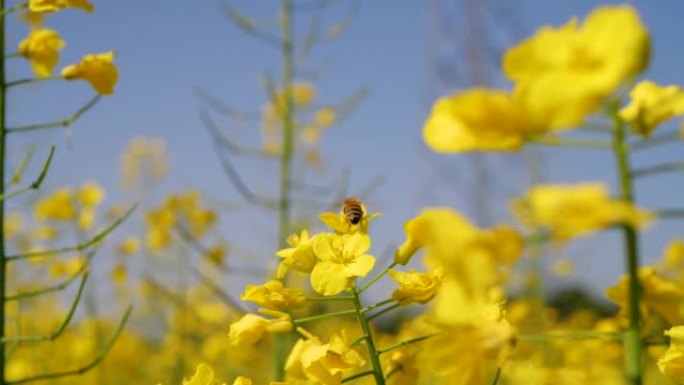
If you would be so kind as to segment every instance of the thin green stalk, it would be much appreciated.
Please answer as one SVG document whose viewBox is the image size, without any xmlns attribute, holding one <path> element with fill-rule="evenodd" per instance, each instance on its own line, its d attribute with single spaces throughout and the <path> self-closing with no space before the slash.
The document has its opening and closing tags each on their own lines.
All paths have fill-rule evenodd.
<svg viewBox="0 0 684 385">
<path fill-rule="evenodd" d="M 282 128 L 283 132 L 280 171 L 279 228 L 279 242 L 281 247 L 286 246 L 286 239 L 291 230 L 290 225 L 292 162 L 294 151 L 294 132 L 293 101 L 294 56 L 293 41 L 293 23 L 292 19 L 293 7 L 292 0 L 282 0 L 281 19 L 281 42 L 280 46 L 282 58 L 282 90 L 284 97 L 284 108 L 282 122 Z M 275 343 L 275 378 L 279 381 L 284 379 L 284 367 L 285 363 L 288 335 L 277 335 Z"/>
<path fill-rule="evenodd" d="M 637 178 L 671 172 L 684 171 L 684 162 L 674 162 L 670 163 L 659 164 L 637 169 L 631 171 L 631 178 Z"/>
<path fill-rule="evenodd" d="M 4 196 L 5 192 L 4 188 L 6 160 L 6 96 L 5 62 L 4 57 L 6 53 L 5 40 L 5 20 L 7 12 L 5 5 L 5 0 L 0 0 L 0 10 L 2 10 L 2 15 L 0 15 L 0 51 L 4 60 L 0 60 L 0 196 Z M 5 338 L 5 303 L 7 278 L 5 246 L 5 237 L 4 233 L 0 235 L 0 339 Z M 0 385 L 6 385 L 5 370 L 6 353 L 4 347 L 0 347 Z M 5 225 L 5 200 L 0 200 L 0 229 L 3 229 Z"/>
<path fill-rule="evenodd" d="M 393 305 L 382 310 L 374 314 L 367 317 L 368 321 L 369 321 L 378 317 L 395 309 L 401 307 L 401 305 L 397 303 L 398 304 Z"/>
<path fill-rule="evenodd" d="M 385 380 L 381 364 L 379 358 L 379 354 L 375 346 L 375 344 L 368 320 L 363 313 L 363 307 L 360 301 L 359 292 L 354 284 L 352 287 L 352 294 L 354 298 L 354 303 L 357 317 L 363 333 L 366 337 L 366 344 L 372 366 L 373 375 L 375 379 L 376 385 L 385 385 Z"/>
<path fill-rule="evenodd" d="M 368 370 L 366 371 L 357 373 L 348 377 L 344 378 L 341 382 L 344 383 L 352 381 L 356 379 L 360 378 L 374 374 L 374 371 L 372 370 Z"/>
<path fill-rule="evenodd" d="M 655 135 L 632 143 L 630 147 L 630 151 L 638 151 L 644 149 L 655 147 L 661 145 L 675 142 L 683 140 L 681 134 L 677 131 L 672 132 L 667 132 Z"/>
<path fill-rule="evenodd" d="M 395 261 L 391 264 L 384 270 L 379 274 L 369 281 L 359 289 L 359 293 L 362 293 L 383 277 L 393 268 L 398 264 Z"/>
<path fill-rule="evenodd" d="M 388 352 L 411 344 L 420 342 L 433 337 L 437 334 L 429 334 L 431 335 L 427 335 L 418 337 L 403 341 L 379 350 L 377 354 L 380 355 Z"/>
<path fill-rule="evenodd" d="M 641 296 L 641 289 L 638 276 L 639 260 L 639 252 L 638 235 L 634 227 L 624 223 L 621 227 L 623 234 L 626 263 L 626 269 L 629 276 L 629 329 L 625 335 L 624 342 L 626 352 L 625 359 L 625 368 L 628 379 L 632 385 L 641 385 L 643 374 L 642 354 L 643 350 L 643 343 L 640 336 L 641 324 L 639 305 Z M 620 183 L 621 197 L 626 202 L 633 203 L 634 199 L 632 176 L 630 172 L 629 152 L 630 150 L 623 121 L 618 116 L 619 105 L 616 103 L 609 108 L 613 119 L 613 128 L 614 132 L 613 149 L 616 157 L 617 169 Z"/>
<path fill-rule="evenodd" d="M 390 298 L 366 307 L 361 311 L 364 313 L 364 314 L 371 310 L 397 301 L 391 298 Z"/>
<path fill-rule="evenodd" d="M 356 309 L 349 309 L 335 312 L 327 313 L 309 317 L 301 318 L 293 320 L 293 323 L 298 326 L 304 323 L 316 321 L 329 318 L 348 315 L 352 315 L 356 314 Z"/>
<path fill-rule="evenodd" d="M 497 367 L 494 378 L 493 379 L 491 385 L 497 385 L 498 382 L 501 374 L 502 369 L 499 365 L 499 367 Z"/>
<path fill-rule="evenodd" d="M 307 301 L 318 302 L 328 302 L 347 301 L 352 301 L 354 297 L 348 296 L 333 296 L 331 297 L 307 297 Z"/>
</svg>

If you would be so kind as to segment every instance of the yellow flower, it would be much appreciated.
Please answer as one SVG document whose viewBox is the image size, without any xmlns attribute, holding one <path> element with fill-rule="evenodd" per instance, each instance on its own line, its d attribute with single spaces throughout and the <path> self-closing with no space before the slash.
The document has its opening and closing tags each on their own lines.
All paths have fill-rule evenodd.
<svg viewBox="0 0 684 385">
<path fill-rule="evenodd" d="M 54 226 L 48 225 L 40 225 L 42 226 L 35 227 L 32 231 L 32 237 L 38 240 L 53 240 L 57 238 L 59 234 L 58 230 Z"/>
<path fill-rule="evenodd" d="M 675 326 L 664 332 L 664 334 L 670 337 L 670 345 L 664 355 L 658 360 L 657 364 L 660 371 L 672 380 L 679 383 L 684 381 L 684 326 Z"/>
<path fill-rule="evenodd" d="M 673 117 L 684 115 L 684 90 L 674 85 L 662 86 L 650 81 L 641 81 L 630 91 L 631 103 L 619 111 L 619 116 L 630 125 L 634 133 L 644 136 L 648 136 L 661 124 Z"/>
<path fill-rule="evenodd" d="M 27 59 L 31 61 L 32 67 L 35 74 L 40 77 L 45 77 L 50 76 L 59 59 L 59 51 L 64 48 L 65 44 L 56 31 L 49 29 L 35 29 L 30 31 L 29 36 L 19 43 L 18 52 Z"/>
<path fill-rule="evenodd" d="M 312 103 L 316 96 L 316 87 L 314 84 L 307 82 L 301 82 L 295 83 L 292 87 L 292 96 L 294 104 L 297 108 L 306 108 Z"/>
<path fill-rule="evenodd" d="M 665 250 L 662 258 L 664 264 L 666 268 L 680 268 L 684 267 L 684 240 L 680 239 L 675 239 L 669 243 Z"/>
<path fill-rule="evenodd" d="M 118 72 L 116 67 L 113 62 L 114 55 L 114 51 L 100 54 L 92 54 L 84 56 L 80 63 L 65 67 L 62 71 L 62 76 L 68 80 L 72 80 L 83 79 L 89 82 L 98 93 L 104 95 L 108 95 L 113 93 L 114 87 L 118 79 Z"/>
<path fill-rule="evenodd" d="M 366 210 L 365 205 L 361 204 L 362 213 L 363 213 L 361 220 L 355 225 L 351 223 L 347 220 L 346 216 L 342 210 L 338 213 L 327 212 L 320 215 L 319 218 L 323 223 L 338 234 L 349 234 L 357 232 L 367 233 L 370 220 L 383 215 L 378 213 L 368 214 Z"/>
<path fill-rule="evenodd" d="M 32 12 L 53 12 L 61 10 L 65 8 L 74 8 L 83 10 L 89 13 L 93 12 L 94 6 L 87 0 L 29 0 L 29 10 Z"/>
<path fill-rule="evenodd" d="M 341 385 L 343 371 L 361 368 L 365 364 L 365 360 L 350 346 L 351 342 L 345 329 L 341 330 L 340 334 L 333 334 L 328 343 L 324 344 L 317 338 L 300 329 L 307 338 L 298 340 L 292 349 L 285 365 L 285 369 L 288 379 L 309 381 L 305 383 L 319 383 L 325 385 Z"/>
<path fill-rule="evenodd" d="M 114 283 L 121 285 L 125 284 L 128 278 L 128 272 L 127 268 L 123 265 L 121 264 L 117 264 L 111 272 L 110 275 L 111 278 Z"/>
<path fill-rule="evenodd" d="M 54 261 L 51 265 L 49 273 L 51 277 L 56 278 L 71 276 L 80 270 L 86 262 L 83 257 L 77 257 L 65 261 L 59 260 Z"/>
<path fill-rule="evenodd" d="M 639 281 L 641 285 L 641 297 L 640 310 L 644 319 L 648 319 L 648 316 L 651 311 L 657 314 L 672 325 L 680 324 L 684 323 L 684 288 L 672 281 L 665 279 L 656 272 L 654 268 L 650 267 L 641 267 L 638 272 Z M 624 320 L 628 319 L 629 309 L 629 277 L 625 275 L 621 277 L 617 285 L 612 286 L 606 289 L 606 296 L 611 300 L 620 306 L 620 315 Z"/>
<path fill-rule="evenodd" d="M 85 208 L 79 212 L 78 217 L 78 224 L 80 229 L 84 231 L 89 231 L 93 226 L 95 221 L 95 217 L 96 211 L 92 208 Z"/>
<path fill-rule="evenodd" d="M 105 196 L 105 192 L 100 186 L 93 182 L 86 182 L 81 188 L 78 193 L 78 198 L 80 203 L 83 207 L 90 208 L 99 205 L 103 200 Z"/>
<path fill-rule="evenodd" d="M 240 299 L 244 301 L 249 301 L 261 306 L 274 309 L 287 308 L 302 308 L 306 303 L 306 295 L 302 290 L 294 288 L 285 288 L 281 282 L 276 280 L 272 280 L 260 285 L 247 285 Z"/>
<path fill-rule="evenodd" d="M 512 205 L 513 212 L 521 223 L 534 228 L 543 227 L 548 229 L 555 240 L 566 240 L 600 230 L 610 226 L 624 223 L 636 227 L 644 226 L 650 221 L 651 215 L 627 202 L 609 197 L 608 188 L 603 184 L 597 182 L 574 185 L 538 185 L 531 188 L 524 197 L 516 199 Z"/>
<path fill-rule="evenodd" d="M 199 363 L 194 374 L 189 380 L 183 378 L 183 385 L 216 385 L 214 370 L 211 366 L 205 363 Z"/>
<path fill-rule="evenodd" d="M 452 153 L 483 150 L 513 151 L 518 150 L 523 146 L 525 135 L 535 132 L 523 109 L 517 105 L 511 96 L 503 91 L 490 90 L 482 88 L 476 88 L 471 90 L 456 93 L 440 99 L 435 103 L 429 116 L 423 127 L 423 139 L 428 147 L 434 151 L 444 153 Z"/>
<path fill-rule="evenodd" d="M 269 319 L 253 314 L 246 314 L 239 320 L 231 324 L 228 337 L 230 346 L 248 346 L 257 342 L 267 333 L 286 333 L 292 331 L 292 320 L 288 314 L 272 310 L 264 309 L 258 309 L 262 314 L 266 314 L 275 318 Z"/>
<path fill-rule="evenodd" d="M 165 141 L 162 139 L 139 137 L 132 140 L 128 146 L 123 152 L 120 157 L 120 165 L 122 178 L 121 183 L 124 188 L 130 189 L 144 181 L 154 183 L 158 182 L 166 175 L 168 162 Z"/>
<path fill-rule="evenodd" d="M 252 385 L 252 380 L 248 378 L 241 376 L 239 376 L 234 380 L 233 385 Z"/>
<path fill-rule="evenodd" d="M 310 278 L 313 289 L 320 294 L 327 296 L 337 294 L 347 289 L 356 277 L 363 277 L 374 267 L 375 257 L 364 253 L 371 247 L 371 241 L 369 236 L 361 233 L 347 234 L 342 235 L 325 233 L 317 235 L 313 240 L 313 249 L 318 261 L 311 272 Z"/>
<path fill-rule="evenodd" d="M 128 237 L 119 244 L 117 248 L 117 252 L 122 255 L 131 255 L 137 253 L 140 249 L 140 242 L 138 238 L 134 237 Z"/>
<path fill-rule="evenodd" d="M 284 259 L 279 265 L 277 276 L 279 279 L 283 278 L 288 270 L 290 269 L 309 274 L 316 263 L 316 257 L 314 253 L 308 231 L 303 229 L 300 234 L 301 235 L 294 234 L 288 237 L 287 242 L 292 247 L 280 250 L 275 254 L 279 257 Z"/>
<path fill-rule="evenodd" d="M 18 234 L 21 229 L 22 229 L 25 219 L 22 213 L 16 212 L 12 212 L 7 215 L 5 219 L 3 232 L 5 237 L 9 239 Z"/>
<path fill-rule="evenodd" d="M 73 220 L 76 216 L 75 198 L 71 190 L 67 188 L 60 188 L 50 195 L 43 198 L 36 203 L 35 210 L 35 215 L 38 219 L 45 220 L 59 220 L 66 221 Z"/>
<path fill-rule="evenodd" d="M 635 9 L 629 5 L 599 7 L 589 14 L 581 25 L 575 17 L 562 27 L 543 27 L 535 35 L 507 51 L 503 60 L 503 70 L 508 77 L 515 82 L 514 97 L 540 125 L 554 129 L 568 128 L 582 123 L 587 115 L 597 111 L 608 96 L 622 84 L 639 74 L 647 66 L 650 48 L 648 32 L 642 24 Z"/>
<path fill-rule="evenodd" d="M 428 302 L 436 295 L 441 283 L 442 276 L 440 272 L 434 273 L 418 273 L 411 269 L 409 273 L 393 270 L 388 273 L 400 286 L 392 293 L 392 298 L 398 302 L 403 306 L 416 302 L 423 304 Z"/>
<path fill-rule="evenodd" d="M 424 246 L 428 232 L 428 224 L 423 216 L 419 216 L 406 222 L 404 228 L 407 239 L 395 252 L 394 257 L 394 262 L 402 265 L 406 265 L 417 251 Z"/>
</svg>

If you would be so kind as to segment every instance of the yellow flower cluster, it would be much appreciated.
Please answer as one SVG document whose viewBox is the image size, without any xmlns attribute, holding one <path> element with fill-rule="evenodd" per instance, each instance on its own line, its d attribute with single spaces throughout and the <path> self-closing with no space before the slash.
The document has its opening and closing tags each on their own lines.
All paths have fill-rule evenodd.
<svg viewBox="0 0 684 385">
<path fill-rule="evenodd" d="M 88 182 L 82 186 L 79 190 L 75 191 L 69 188 L 61 188 L 56 190 L 51 194 L 41 199 L 36 203 L 35 210 L 36 219 L 48 221 L 77 221 L 78 225 L 81 230 L 90 230 L 94 224 L 96 209 L 103 200 L 105 195 L 104 190 L 98 185 L 92 182 Z"/>
<path fill-rule="evenodd" d="M 45 13 L 54 12 L 69 8 L 76 8 L 92 13 L 95 7 L 87 0 L 30 0 L 28 4 L 29 14 L 26 18 L 32 28 L 27 37 L 19 43 L 18 53 L 31 62 L 33 70 L 38 77 L 47 77 L 51 75 L 59 60 L 59 51 L 65 47 L 65 43 L 56 31 L 42 27 L 43 19 L 41 15 Z M 113 62 L 115 52 L 111 51 L 106 53 L 85 55 L 79 63 L 64 67 L 61 72 L 61 76 L 67 80 L 84 80 L 90 83 L 96 92 L 102 95 L 111 95 L 118 80 L 118 71 Z"/>
</svg>

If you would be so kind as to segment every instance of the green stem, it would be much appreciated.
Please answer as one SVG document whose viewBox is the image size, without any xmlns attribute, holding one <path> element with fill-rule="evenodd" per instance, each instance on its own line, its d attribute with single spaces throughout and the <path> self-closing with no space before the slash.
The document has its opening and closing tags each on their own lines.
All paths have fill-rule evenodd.
<svg viewBox="0 0 684 385">
<path fill-rule="evenodd" d="M 378 307 L 384 306 L 384 305 L 395 302 L 395 300 L 391 298 L 386 300 L 385 300 L 366 307 L 361 311 L 364 313 L 365 315 L 365 313 Z"/>
<path fill-rule="evenodd" d="M 396 266 L 397 264 L 398 263 L 394 262 L 391 264 L 384 270 L 379 274 L 364 285 L 359 289 L 359 293 L 362 293 L 387 274 L 390 270 Z"/>
<path fill-rule="evenodd" d="M 378 355 L 380 355 L 396 349 L 400 348 L 404 346 L 423 341 L 430 338 L 434 337 L 436 334 L 429 334 L 431 335 L 427 335 L 406 340 L 393 345 L 391 345 L 378 351 Z"/>
<path fill-rule="evenodd" d="M 328 302 L 347 301 L 352 301 L 354 297 L 348 296 L 333 296 L 331 297 L 307 297 L 307 301 L 316 302 Z"/>
<path fill-rule="evenodd" d="M 293 43 L 293 24 L 292 17 L 293 7 L 292 0 L 282 0 L 281 21 L 281 32 L 282 78 L 282 86 L 284 98 L 284 107 L 282 125 L 283 135 L 280 168 L 280 176 L 279 223 L 279 243 L 281 248 L 286 246 L 286 239 L 290 232 L 290 211 L 292 160 L 294 151 L 293 91 L 292 86 L 294 74 Z M 275 378 L 278 382 L 284 379 L 284 367 L 286 358 L 287 342 L 288 337 L 284 335 L 277 335 L 275 343 Z"/>
<path fill-rule="evenodd" d="M 6 105 L 5 64 L 4 55 L 6 54 L 5 39 L 5 20 L 7 12 L 5 8 L 5 0 L 0 0 L 0 10 L 2 10 L 2 15 L 0 15 L 0 52 L 4 58 L 0 62 L 0 196 L 4 196 L 5 192 L 4 188 L 6 160 Z M 6 286 L 7 282 L 7 264 L 5 250 L 5 237 L 4 233 L 0 235 L 0 339 L 5 338 L 5 319 L 6 317 L 5 310 Z M 6 353 L 4 346 L 0 348 L 0 385 L 6 385 L 5 370 Z M 5 200 L 0 200 L 0 229 L 3 229 L 5 225 Z"/>
<path fill-rule="evenodd" d="M 628 379 L 632 385 L 641 385 L 643 369 L 642 358 L 643 345 L 640 337 L 641 323 L 639 306 L 641 294 L 641 289 L 638 276 L 639 260 L 639 252 L 638 235 L 634 227 L 624 223 L 621 227 L 623 234 L 627 273 L 629 277 L 629 328 L 625 336 L 624 343 L 626 351 L 625 366 Z M 619 104 L 615 103 L 610 109 L 613 120 L 613 127 L 614 133 L 613 148 L 616 158 L 622 199 L 629 203 L 633 203 L 634 199 L 632 174 L 630 174 L 629 153 L 630 148 L 627 141 L 625 127 L 618 115 Z"/>
<path fill-rule="evenodd" d="M 363 372 L 357 373 L 348 377 L 344 378 L 341 382 L 344 383 L 360 378 L 370 375 L 374 374 L 374 371 L 372 370 L 368 370 Z"/>
<path fill-rule="evenodd" d="M 684 162 L 674 162 L 668 163 L 660 164 L 649 166 L 643 168 L 637 169 L 631 171 L 631 177 L 636 178 L 655 175 L 665 173 L 671 172 L 684 171 Z"/>
<path fill-rule="evenodd" d="M 674 142 L 681 141 L 682 139 L 681 134 L 677 131 L 672 132 L 668 132 L 660 134 L 657 134 L 651 137 L 646 138 L 639 141 L 633 142 L 631 146 L 629 147 L 631 151 L 636 151 L 653 147 Z"/>
<path fill-rule="evenodd" d="M 335 312 L 327 313 L 309 317 L 301 318 L 293 320 L 294 325 L 300 325 L 304 323 L 316 321 L 329 318 L 348 315 L 352 315 L 356 314 L 356 309 L 349 309 Z"/>
<path fill-rule="evenodd" d="M 497 385 L 498 382 L 501 374 L 502 369 L 501 367 L 497 367 L 494 378 L 493 379 L 491 385 Z"/>
<path fill-rule="evenodd" d="M 395 309 L 402 306 L 398 303 L 394 305 L 386 308 L 374 314 L 367 317 L 367 318 L 369 321 L 378 317 Z"/>
<path fill-rule="evenodd" d="M 573 330 L 571 331 L 556 331 L 543 333 L 527 334 L 521 334 L 516 337 L 517 341 L 524 342 L 544 342 L 555 339 L 566 340 L 604 339 L 611 340 L 618 340 L 622 339 L 623 333 L 605 332 L 586 330 Z"/>
<path fill-rule="evenodd" d="M 379 358 L 379 354 L 376 349 L 375 344 L 368 320 L 363 313 L 363 308 L 360 301 L 359 292 L 354 284 L 352 287 L 352 294 L 354 298 L 354 303 L 357 317 L 363 333 L 367 337 L 365 339 L 372 366 L 373 375 L 375 379 L 376 385 L 385 385 L 385 380 L 381 364 Z"/>
<path fill-rule="evenodd" d="M 45 77 L 27 78 L 10 81 L 5 84 L 5 88 L 9 88 L 21 85 L 28 84 L 38 83 L 55 80 L 62 80 L 65 78 L 61 76 L 48 76 L 50 77 Z"/>
</svg>

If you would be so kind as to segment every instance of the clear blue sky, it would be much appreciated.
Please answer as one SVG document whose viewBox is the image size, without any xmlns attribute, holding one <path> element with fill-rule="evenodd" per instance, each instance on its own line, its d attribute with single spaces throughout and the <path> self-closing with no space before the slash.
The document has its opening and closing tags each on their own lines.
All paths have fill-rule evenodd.
<svg viewBox="0 0 684 385">
<path fill-rule="evenodd" d="M 84 53 L 114 50 L 121 77 L 114 96 L 106 98 L 75 125 L 70 140 L 59 130 L 30 135 L 12 142 L 17 157 L 29 142 L 58 145 L 58 153 L 46 185 L 52 187 L 94 179 L 108 188 L 112 200 L 124 197 L 117 192 L 120 153 L 135 136 L 164 137 L 171 155 L 171 172 L 162 190 L 171 192 L 194 186 L 212 196 L 238 201 L 238 195 L 225 179 L 196 113 L 199 103 L 192 90 L 199 85 L 234 105 L 255 109 L 265 100 L 256 80 L 262 68 L 278 73 L 278 52 L 245 36 L 223 16 L 214 0 L 120 1 L 93 0 L 97 11 L 90 15 L 72 11 L 50 17 L 47 25 L 60 31 L 68 45 L 62 56 L 62 65 L 75 61 Z M 314 57 L 317 61 L 331 60 L 331 66 L 318 86 L 322 101 L 332 102 L 363 85 L 372 86 L 372 94 L 352 118 L 325 134 L 322 148 L 332 174 L 347 166 L 352 170 L 351 194 L 379 174 L 387 179 L 368 204 L 386 215 L 375 224 L 377 233 L 374 252 L 380 254 L 388 243 L 403 240 L 402 222 L 416 214 L 420 207 L 436 203 L 460 204 L 448 198 L 435 203 L 422 199 L 418 183 L 425 183 L 430 172 L 421 157 L 420 129 L 426 114 L 426 42 L 433 37 L 428 34 L 428 1 L 402 0 L 378 0 L 363 2 L 357 19 L 342 38 L 321 48 Z M 684 55 L 681 50 L 683 2 L 633 1 L 652 33 L 654 43 L 653 60 L 648 76 L 660 82 L 684 84 Z M 37 85 L 10 95 L 10 122 L 44 121 L 62 117 L 89 99 L 91 91 L 86 84 L 59 84 Z M 521 36 L 527 35 L 543 24 L 561 24 L 573 15 L 583 16 L 598 2 L 573 0 L 557 1 L 520 1 Z M 561 150 L 551 161 L 548 174 L 560 181 L 595 179 L 608 175 L 613 171 L 612 157 Z M 228 240 L 238 236 L 256 250 L 269 253 L 258 230 L 267 229 L 268 242 L 275 242 L 275 226 L 263 221 L 245 227 L 242 216 L 226 216 L 224 223 Z M 662 184 L 655 179 L 638 193 L 645 203 L 684 207 L 682 182 Z M 656 255 L 666 240 L 684 227 L 672 222 L 650 231 L 645 249 L 650 256 Z M 261 17 L 275 16 L 278 1 L 232 1 L 247 13 Z M 660 159 L 681 160 L 681 147 L 669 147 L 661 151 L 653 151 L 637 160 L 641 164 L 650 164 Z M 252 184 L 266 187 L 275 174 L 246 165 Z M 612 281 L 619 272 L 585 268 L 587 280 Z M 612 238 L 597 243 L 608 259 L 622 266 Z M 25 35 L 25 28 L 16 22 L 8 36 L 10 47 Z M 27 76 L 27 66 L 19 60 L 10 67 L 10 78 Z M 342 18 L 347 7 L 338 5 L 325 14 L 326 21 Z M 305 28 L 297 27 L 300 37 Z M 594 262 L 584 261 L 586 267 Z"/>
</svg>

